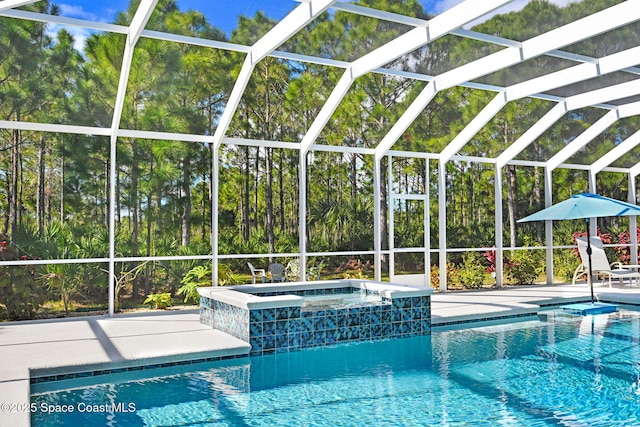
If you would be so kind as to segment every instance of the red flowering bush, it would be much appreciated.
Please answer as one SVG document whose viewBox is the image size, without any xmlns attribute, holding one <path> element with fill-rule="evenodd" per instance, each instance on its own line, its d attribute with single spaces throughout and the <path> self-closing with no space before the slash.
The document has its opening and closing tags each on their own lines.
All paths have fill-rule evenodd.
<svg viewBox="0 0 640 427">
<path fill-rule="evenodd" d="M 631 257 L 631 248 L 628 246 L 625 246 L 631 244 L 630 233 L 626 231 L 619 233 L 617 243 L 622 246 L 615 246 L 614 249 L 617 253 L 618 261 L 626 264 L 630 263 Z M 637 228 L 636 231 L 637 241 L 640 242 L 640 228 Z"/>
<path fill-rule="evenodd" d="M 496 271 L 496 252 L 495 248 L 491 248 L 482 254 L 486 260 L 485 264 L 488 272 L 493 273 Z M 508 257 L 504 257 L 503 263 L 503 267 L 505 271 L 506 271 L 513 267 L 517 267 L 518 265 L 517 261 L 513 261 Z"/>
</svg>

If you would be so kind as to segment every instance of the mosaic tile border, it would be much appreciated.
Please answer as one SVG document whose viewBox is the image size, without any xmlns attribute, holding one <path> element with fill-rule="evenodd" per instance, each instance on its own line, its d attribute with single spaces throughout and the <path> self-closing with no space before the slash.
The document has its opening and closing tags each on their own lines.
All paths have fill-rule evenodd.
<svg viewBox="0 0 640 427">
<path fill-rule="evenodd" d="M 30 378 L 30 384 L 38 384 L 66 380 L 79 379 L 114 374 L 151 370 L 162 368 L 174 367 L 214 362 L 223 360 L 247 358 L 249 354 L 243 354 L 239 355 L 233 355 L 202 358 L 160 363 L 138 365 L 129 367 L 84 371 L 72 373 L 45 375 L 41 376 L 33 375 Z"/>
</svg>

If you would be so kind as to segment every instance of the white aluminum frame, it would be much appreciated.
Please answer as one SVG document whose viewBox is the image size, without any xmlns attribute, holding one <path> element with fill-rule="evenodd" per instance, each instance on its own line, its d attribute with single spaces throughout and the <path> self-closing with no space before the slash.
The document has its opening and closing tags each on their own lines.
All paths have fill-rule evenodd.
<svg viewBox="0 0 640 427">
<path fill-rule="evenodd" d="M 502 254 L 505 249 L 502 239 L 502 169 L 509 164 L 544 167 L 545 205 L 552 204 L 551 185 L 553 171 L 558 168 L 571 168 L 589 171 L 590 190 L 595 191 L 596 175 L 603 171 L 624 172 L 629 176 L 629 202 L 636 202 L 636 179 L 640 172 L 640 163 L 630 168 L 614 168 L 610 165 L 640 144 L 640 130 L 591 165 L 567 165 L 566 161 L 603 131 L 620 119 L 640 115 L 640 101 L 618 106 L 606 104 L 640 93 L 640 79 L 568 97 L 551 96 L 543 92 L 614 72 L 640 75 L 640 68 L 636 67 L 640 45 L 599 59 L 560 51 L 564 47 L 640 20 L 640 0 L 629 0 L 521 42 L 467 30 L 462 27 L 507 4 L 513 0 L 468 0 L 429 20 L 406 16 L 335 0 L 304 0 L 264 36 L 251 46 L 145 30 L 146 24 L 158 0 L 142 0 L 130 25 L 124 26 L 29 12 L 15 9 L 35 0 L 1 0 L 0 16 L 83 28 L 127 35 L 111 126 L 106 128 L 26 122 L 0 121 L 0 128 L 59 133 L 86 134 L 110 137 L 109 226 L 109 257 L 81 260 L 46 260 L 2 262 L 2 265 L 81 263 L 106 263 L 109 270 L 109 316 L 113 315 L 114 301 L 115 262 L 135 260 L 207 259 L 212 261 L 212 280 L 217 283 L 217 268 L 219 259 L 244 258 L 266 256 L 300 256 L 301 276 L 305 270 L 307 256 L 342 255 L 347 253 L 308 252 L 305 239 L 307 210 L 306 201 L 307 158 L 310 151 L 371 154 L 374 159 L 374 250 L 355 252 L 364 255 L 374 255 L 375 279 L 381 280 L 381 257 L 389 254 L 391 278 L 394 274 L 393 253 L 421 250 L 425 255 L 425 276 L 429 278 L 429 255 L 438 252 L 440 266 L 446 265 L 448 253 L 462 250 L 446 248 L 446 163 L 453 161 L 469 161 L 493 164 L 495 176 L 495 217 L 498 287 L 502 284 Z M 115 207 L 116 145 L 121 137 L 180 141 L 212 145 L 212 254 L 186 257 L 117 257 L 115 251 Z M 120 122 L 134 50 L 141 37 L 244 53 L 246 58 L 213 136 L 120 129 Z M 299 150 L 299 203 L 300 231 L 299 252 L 290 254 L 218 254 L 218 157 L 221 144 L 249 145 Z M 299 143 L 228 138 L 226 134 L 256 65 L 267 56 L 340 68 L 345 70 L 319 113 Z M 428 83 L 375 148 L 336 147 L 316 144 L 317 139 L 357 78 L 370 73 L 379 73 Z M 335 10 L 403 24 L 413 28 L 391 41 L 351 62 L 275 50 L 327 10 Z M 393 145 L 421 114 L 437 94 L 456 85 L 497 93 L 487 106 L 439 153 L 417 153 L 392 150 Z M 555 102 L 554 106 L 519 138 L 494 159 L 460 155 L 462 149 L 507 103 L 525 97 L 533 97 Z M 384 67 L 390 62 L 446 35 L 470 38 L 504 47 L 495 53 L 434 76 Z M 438 224 L 440 229 L 438 249 L 430 248 L 429 187 L 424 195 L 401 195 L 392 193 L 391 161 L 394 155 L 438 160 Z M 551 158 L 538 162 L 516 160 L 520 153 L 568 112 L 588 107 L 606 110 L 603 116 Z M 416 198 L 425 202 L 425 248 L 395 248 L 393 238 L 393 200 L 398 198 Z M 577 63 L 566 69 L 506 87 L 499 87 L 478 83 L 473 80 L 542 55 L 553 56 Z M 389 250 L 381 250 L 380 185 L 389 186 Z M 546 244 L 547 281 L 553 282 L 551 221 L 546 223 Z M 446 269 L 441 267 L 440 290 L 447 291 Z M 380 167 L 383 157 L 388 157 L 388 168 L 384 174 Z M 631 233 L 633 249 L 638 245 L 635 233 Z M 631 218 L 631 228 L 636 229 L 636 218 Z M 426 172 L 429 177 L 429 160 Z"/>
</svg>

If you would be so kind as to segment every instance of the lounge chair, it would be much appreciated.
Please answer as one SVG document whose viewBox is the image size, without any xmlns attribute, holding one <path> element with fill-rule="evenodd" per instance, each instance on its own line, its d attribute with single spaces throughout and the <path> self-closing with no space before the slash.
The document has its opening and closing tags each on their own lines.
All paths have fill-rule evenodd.
<svg viewBox="0 0 640 427">
<path fill-rule="evenodd" d="M 256 278 L 260 277 L 262 283 L 265 283 L 266 277 L 265 270 L 263 269 L 258 269 L 253 266 L 250 262 L 247 262 L 248 265 L 251 271 L 252 279 L 252 283 L 255 284 L 256 282 Z"/>
<path fill-rule="evenodd" d="M 592 272 L 594 277 L 602 279 L 603 285 L 607 278 L 611 288 L 612 283 L 612 279 L 619 279 L 622 286 L 624 279 L 629 279 L 631 285 L 635 279 L 636 285 L 640 285 L 640 272 L 624 268 L 622 264 L 618 262 L 610 264 L 605 253 L 602 241 L 599 237 L 590 237 L 592 251 L 591 258 Z M 587 242 L 586 237 L 578 237 L 576 239 L 580 256 L 582 263 L 576 270 L 574 274 L 572 283 L 575 284 L 577 278 L 583 275 L 586 277 L 588 273 L 588 265 Z"/>
<path fill-rule="evenodd" d="M 268 268 L 268 272 L 270 273 L 271 277 L 271 282 L 277 281 L 284 282 L 286 277 L 285 274 L 285 266 L 281 264 L 277 263 L 271 263 Z"/>
</svg>

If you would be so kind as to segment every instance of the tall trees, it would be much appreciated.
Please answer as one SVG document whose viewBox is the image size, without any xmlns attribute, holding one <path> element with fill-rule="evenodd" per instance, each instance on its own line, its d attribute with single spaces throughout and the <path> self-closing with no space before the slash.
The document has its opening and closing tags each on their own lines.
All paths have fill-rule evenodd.
<svg viewBox="0 0 640 427">
<path fill-rule="evenodd" d="M 220 149 L 220 249 L 222 253 L 297 252 L 299 223 L 306 220 L 310 251 L 355 251 L 373 248 L 373 160 L 370 154 L 312 151 L 308 154 L 308 218 L 299 218 L 299 152 L 266 143 L 227 145 L 225 140 Z M 68 226 L 69 255 L 104 256 L 108 220 L 109 146 L 107 137 L 0 130 L 0 231 L 11 235 L 8 241 L 15 242 L 22 223 L 36 241 L 58 220 Z M 120 34 L 94 33 L 87 41 L 83 53 L 75 51 L 72 36 L 64 30 L 46 29 L 42 23 L 0 18 L 0 119 L 110 127 L 126 37 Z M 118 253 L 129 257 L 208 252 L 211 217 L 211 151 L 201 143 L 122 137 L 117 142 L 116 204 Z M 135 48 L 120 128 L 212 136 L 246 54 L 143 37 Z M 266 56 L 256 66 L 227 134 L 231 138 L 298 143 L 305 136 L 345 69 Z M 317 139 L 318 144 L 374 149 L 426 83 L 375 72 L 356 79 Z M 486 164 L 455 159 L 447 164 L 449 247 L 484 246 L 493 240 L 493 170 Z M 342 11 L 324 14 L 278 49 L 346 61 L 360 57 L 410 29 L 406 26 Z M 440 92 L 393 147 L 401 150 L 439 153 L 496 94 L 484 90 L 455 87 Z M 518 12 L 496 16 L 475 28 L 487 34 L 525 40 L 593 10 L 600 10 L 616 0 L 589 0 L 565 7 L 535 0 Z M 482 158 L 495 158 L 547 111 L 552 103 L 534 99 L 509 102 L 459 153 Z M 436 74 L 499 49 L 491 44 L 450 36 L 385 65 L 398 70 Z M 521 242 L 515 219 L 541 206 L 544 195 L 540 168 L 509 165 L 504 169 L 505 235 L 515 247 Z M 180 10 L 174 0 L 161 0 L 146 28 L 205 39 L 226 41 L 228 36 L 210 25 L 201 13 Z M 546 160 L 604 113 L 599 109 L 585 109 L 568 114 L 521 153 L 517 159 Z M 435 192 L 434 167 L 427 176 L 426 159 L 410 160 L 395 157 L 392 166 L 382 162 L 383 177 L 391 166 L 398 192 Z M 568 61 L 546 56 L 478 80 L 482 83 L 508 85 L 568 67 Z M 639 32 L 635 24 L 568 48 L 577 54 L 602 55 L 628 48 Z M 627 119 L 608 130 L 570 161 L 589 163 L 637 130 L 637 120 Z M 420 204 L 407 200 L 393 202 L 399 229 L 406 231 L 405 244 L 418 244 L 423 227 Z M 250 46 L 276 24 L 263 13 L 241 18 L 230 40 Z M 586 172 L 559 170 L 555 172 L 557 197 L 586 189 Z M 360 3 L 389 11 L 425 17 L 421 1 L 371 0 Z M 617 174 L 601 174 L 597 183 L 623 197 L 627 187 Z M 390 189 L 383 179 L 381 193 L 382 236 L 386 236 Z M 148 264 L 142 276 L 148 289 L 161 285 L 156 267 Z M 558 91 L 560 96 L 598 87 L 588 82 Z M 137 1 L 119 16 L 118 23 L 129 23 L 136 9 Z M 47 2 L 39 2 L 28 8 L 56 12 Z M 631 166 L 639 153 L 632 152 L 625 167 Z M 431 221 L 432 236 L 438 236 L 437 221 Z M 433 197 L 430 216 L 435 217 L 437 206 Z M 83 270 L 83 282 L 92 275 Z"/>
</svg>

